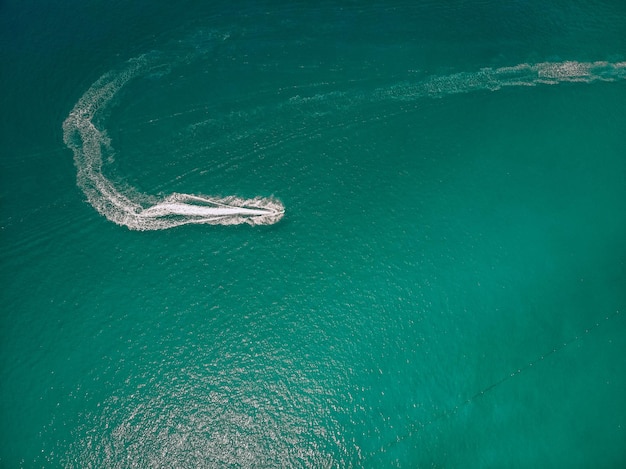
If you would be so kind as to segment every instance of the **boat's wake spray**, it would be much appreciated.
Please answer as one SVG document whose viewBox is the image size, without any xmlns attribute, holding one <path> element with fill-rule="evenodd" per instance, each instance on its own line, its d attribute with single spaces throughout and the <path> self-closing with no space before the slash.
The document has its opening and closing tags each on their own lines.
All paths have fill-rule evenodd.
<svg viewBox="0 0 626 469">
<path fill-rule="evenodd" d="M 65 143 L 73 150 L 75 163 L 78 171 L 77 181 L 92 206 L 109 220 L 135 230 L 159 230 L 187 224 L 211 224 L 230 225 L 235 224 L 266 225 L 278 222 L 284 215 L 284 206 L 276 199 L 259 197 L 247 200 L 236 197 L 211 197 L 174 193 L 159 201 L 145 195 L 122 191 L 103 175 L 103 150 L 112 151 L 106 132 L 96 126 L 94 118 L 105 111 L 118 91 L 124 87 L 132 78 L 143 72 L 149 72 L 154 66 L 147 55 L 128 61 L 123 70 L 105 74 L 81 97 L 63 124 Z M 442 76 L 437 76 L 415 83 L 405 83 L 374 91 L 371 95 L 361 95 L 361 101 L 410 100 L 439 97 L 478 91 L 494 91 L 507 87 L 521 87 L 567 83 L 591 83 L 599 81 L 610 82 L 626 79 L 626 62 L 613 63 L 605 62 L 567 62 L 520 64 L 512 67 L 484 68 L 477 72 L 465 72 Z"/>
<path fill-rule="evenodd" d="M 160 230 L 188 224 L 232 225 L 236 224 L 267 225 L 278 222 L 284 216 L 284 206 L 277 199 L 257 197 L 252 199 L 244 199 L 232 196 L 226 197 L 209 197 L 197 195 L 174 193 L 155 203 L 147 195 L 124 193 L 105 177 L 102 171 L 103 161 L 103 148 L 110 150 L 109 140 L 104 131 L 95 126 L 94 117 L 105 109 L 119 90 L 134 76 L 143 69 L 148 68 L 148 60 L 144 57 L 129 61 L 126 70 L 106 74 L 93 84 L 77 103 L 63 124 L 65 144 L 74 151 L 74 158 L 77 169 L 77 182 L 92 206 L 109 220 L 134 230 Z"/>
</svg>

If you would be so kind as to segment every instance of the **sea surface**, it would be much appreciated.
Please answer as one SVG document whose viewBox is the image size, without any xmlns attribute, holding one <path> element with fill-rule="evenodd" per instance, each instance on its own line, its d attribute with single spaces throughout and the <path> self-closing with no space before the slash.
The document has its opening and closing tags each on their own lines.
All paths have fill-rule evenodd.
<svg viewBox="0 0 626 469">
<path fill-rule="evenodd" d="M 626 4 L 621 0 L 307 2 L 257 1 L 66 0 L 59 2 L 3 0 L 0 11 L 0 467 L 128 468 L 268 467 L 335 468 L 626 468 Z M 214 202 L 285 207 L 258 217 L 213 216 Z"/>
</svg>

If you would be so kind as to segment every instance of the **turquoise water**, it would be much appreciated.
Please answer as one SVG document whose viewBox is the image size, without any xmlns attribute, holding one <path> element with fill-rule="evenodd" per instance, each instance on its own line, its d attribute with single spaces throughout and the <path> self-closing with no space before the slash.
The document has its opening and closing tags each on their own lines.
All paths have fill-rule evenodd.
<svg viewBox="0 0 626 469">
<path fill-rule="evenodd" d="M 1 315 L 0 326 L 0 467 L 623 467 L 626 463 L 626 316 L 626 7 L 620 2 L 412 2 L 326 3 L 248 2 L 230 3 L 100 2 L 92 1 L 43 6 L 38 2 L 0 2 L 1 109 L 0 204 Z M 284 217 L 258 226 L 195 223 L 166 229 L 190 218 L 180 214 L 152 217 L 148 207 L 160 206 L 172 193 L 197 195 L 209 200 L 275 200 L 285 207 Z"/>
</svg>

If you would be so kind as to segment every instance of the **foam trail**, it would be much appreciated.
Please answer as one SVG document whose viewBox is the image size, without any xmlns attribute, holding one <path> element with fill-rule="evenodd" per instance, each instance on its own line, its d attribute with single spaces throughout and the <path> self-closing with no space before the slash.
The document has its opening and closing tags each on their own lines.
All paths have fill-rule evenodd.
<svg viewBox="0 0 626 469">
<path fill-rule="evenodd" d="M 151 60 L 147 55 L 129 61 L 123 70 L 106 74 L 93 84 L 79 100 L 63 124 L 65 144 L 73 151 L 77 174 L 77 184 L 82 189 L 91 205 L 109 220 L 134 230 L 159 230 L 187 224 L 212 224 L 228 225 L 235 224 L 266 225 L 278 222 L 284 216 L 284 207 L 278 200 L 271 198 L 242 199 L 235 197 L 218 198 L 174 193 L 156 202 L 148 196 L 118 189 L 102 174 L 103 150 L 112 151 L 106 132 L 94 124 L 95 118 L 105 110 L 115 96 L 134 76 L 151 71 Z M 432 77 L 418 83 L 405 83 L 377 90 L 367 97 L 362 95 L 355 101 L 408 100 L 432 98 L 484 90 L 496 91 L 506 87 L 522 87 L 568 83 L 612 82 L 626 79 L 626 63 L 564 61 L 532 64 L 520 64 L 512 67 L 484 68 L 476 72 L 465 72 Z"/>
<path fill-rule="evenodd" d="M 401 84 L 388 89 L 378 90 L 376 96 L 407 100 L 429 97 L 433 98 L 476 91 L 496 91 L 506 87 L 528 87 L 540 85 L 555 85 L 563 83 L 575 83 L 612 82 L 626 79 L 626 62 L 611 63 L 605 61 L 587 62 L 565 61 L 563 62 L 545 62 L 534 64 L 521 64 L 509 67 L 493 68 L 484 68 L 476 72 L 464 72 L 443 76 L 436 76 L 416 84 Z"/>
<path fill-rule="evenodd" d="M 141 194 L 124 194 L 107 179 L 102 172 L 103 160 L 103 149 L 111 150 L 109 140 L 104 131 L 96 127 L 93 119 L 107 107 L 116 94 L 130 80 L 140 72 L 149 68 L 149 61 L 145 56 L 130 61 L 124 71 L 107 73 L 92 85 L 90 89 L 81 97 L 63 124 L 64 142 L 73 151 L 75 164 L 77 168 L 77 184 L 82 189 L 91 205 L 109 220 L 134 230 L 160 230 L 187 224 L 197 224 L 230 225 L 246 223 L 252 225 L 266 225 L 278 222 L 284 216 L 284 207 L 278 200 L 271 198 L 242 199 L 237 197 L 208 197 L 186 194 L 173 193 L 157 203 L 148 203 L 149 197 Z"/>
</svg>

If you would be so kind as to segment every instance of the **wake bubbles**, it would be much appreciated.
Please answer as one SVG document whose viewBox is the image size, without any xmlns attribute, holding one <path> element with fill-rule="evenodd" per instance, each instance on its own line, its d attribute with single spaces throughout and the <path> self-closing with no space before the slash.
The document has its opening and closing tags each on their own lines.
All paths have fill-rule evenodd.
<svg viewBox="0 0 626 469">
<path fill-rule="evenodd" d="M 496 91 L 506 87 L 530 87 L 540 85 L 555 85 L 565 83 L 578 83 L 611 82 L 626 79 L 626 62 L 611 63 L 603 61 L 589 62 L 563 61 L 565 62 L 545 62 L 534 64 L 520 64 L 515 66 L 496 68 L 484 68 L 476 72 L 464 72 L 443 76 L 432 77 L 420 83 L 412 84 L 402 84 L 378 91 L 376 95 L 393 99 L 408 100 L 429 97 L 433 98 L 478 91 Z"/>
<path fill-rule="evenodd" d="M 91 205 L 101 214 L 114 223 L 125 226 L 133 230 L 160 230 L 187 224 L 233 225 L 246 223 L 252 225 L 269 225 L 277 222 L 284 216 L 284 207 L 278 200 L 271 198 L 242 199 L 234 196 L 217 198 L 174 193 L 155 203 L 151 203 L 148 196 L 128 190 L 124 192 L 107 179 L 102 172 L 104 147 L 110 150 L 110 143 L 105 131 L 95 126 L 94 120 L 111 102 L 117 92 L 138 74 L 149 69 L 149 59 L 145 56 L 129 61 L 126 68 L 118 72 L 109 72 L 96 81 L 79 100 L 63 124 L 65 144 L 73 151 L 75 164 L 77 168 L 77 184 L 82 189 Z"/>
<path fill-rule="evenodd" d="M 77 184 L 82 189 L 91 205 L 101 214 L 111 221 L 134 230 L 160 230 L 187 224 L 233 225 L 237 224 L 266 225 L 278 222 L 284 216 L 284 208 L 280 201 L 270 198 L 243 199 L 234 196 L 218 198 L 174 193 L 157 202 L 146 195 L 115 187 L 102 173 L 103 160 L 102 149 L 112 150 L 105 130 L 97 127 L 94 122 L 96 117 L 105 110 L 115 96 L 133 77 L 152 70 L 150 56 L 142 56 L 128 62 L 122 71 L 109 72 L 96 81 L 79 100 L 63 124 L 64 142 L 73 151 L 75 164 L 77 168 Z M 494 91 L 507 87 L 522 87 L 568 83 L 591 83 L 599 81 L 609 82 L 626 79 L 626 63 L 564 61 L 533 64 L 521 64 L 511 67 L 485 68 L 475 72 L 466 72 L 433 77 L 417 83 L 406 83 L 375 91 L 369 96 L 359 96 L 363 101 L 400 100 L 410 100 L 441 97 L 477 91 Z"/>
</svg>

